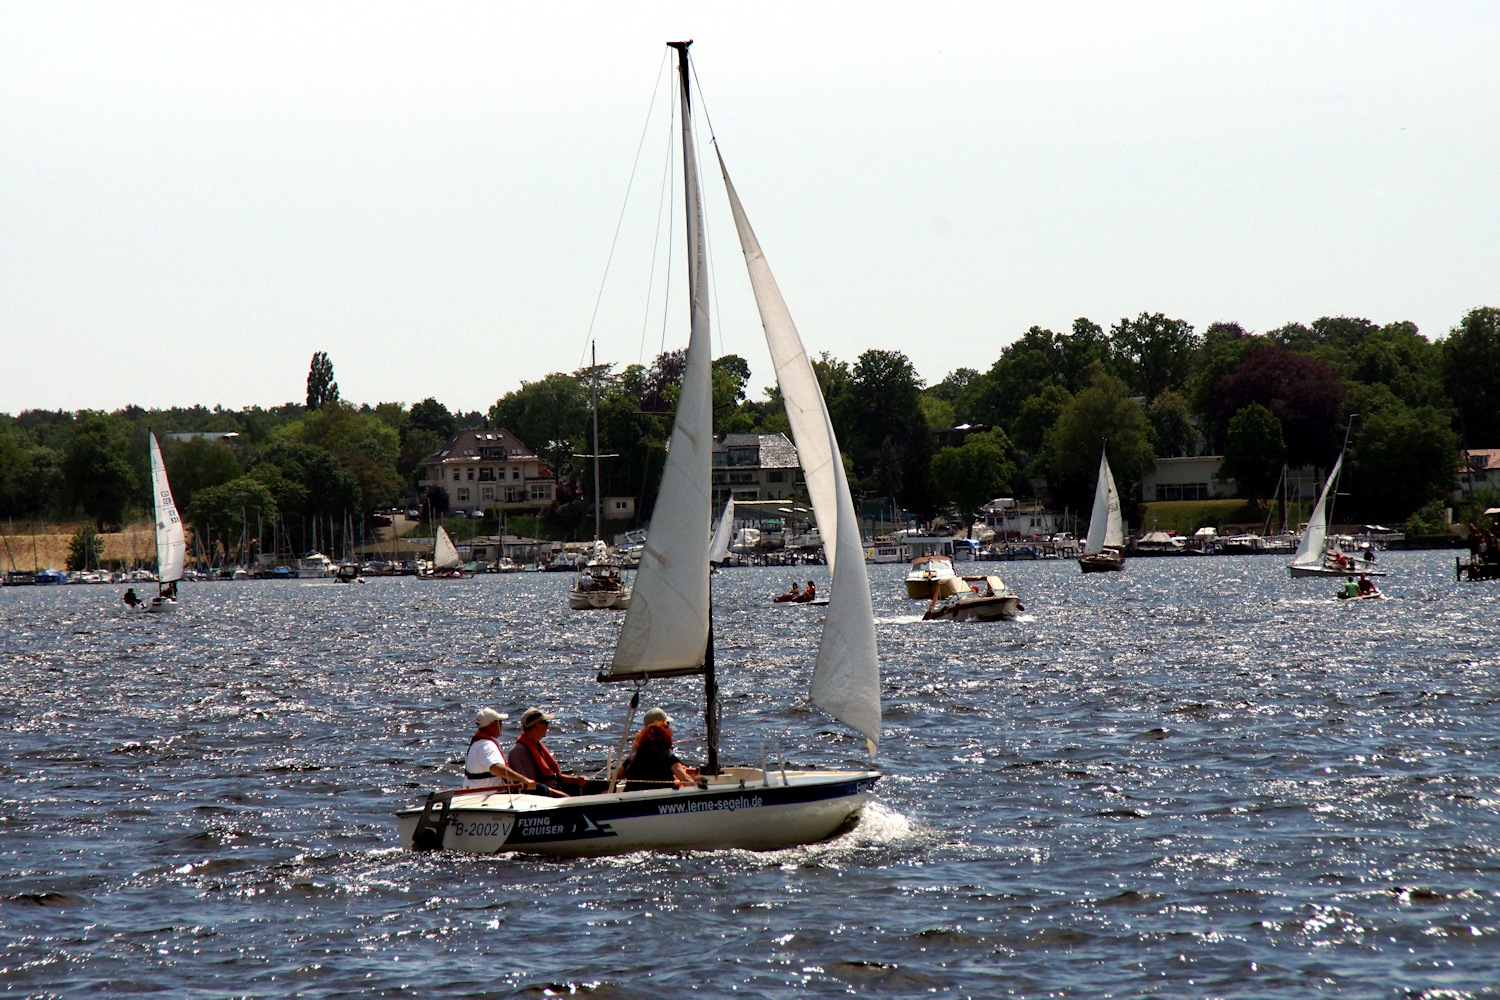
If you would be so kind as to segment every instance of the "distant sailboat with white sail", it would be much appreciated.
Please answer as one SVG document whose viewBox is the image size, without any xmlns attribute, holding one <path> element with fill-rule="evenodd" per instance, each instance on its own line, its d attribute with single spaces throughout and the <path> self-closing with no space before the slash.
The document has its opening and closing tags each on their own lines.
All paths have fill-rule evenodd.
<svg viewBox="0 0 1500 1000">
<path fill-rule="evenodd" d="M 1372 552 L 1367 551 L 1365 557 L 1350 556 L 1328 545 L 1328 527 L 1339 478 L 1347 449 L 1348 431 L 1345 443 L 1320 492 L 1292 561 L 1288 567 L 1291 577 L 1322 577 L 1385 576 L 1385 572 L 1375 568 Z"/>
<path fill-rule="evenodd" d="M 1089 530 L 1079 564 L 1083 573 L 1116 572 L 1122 570 L 1124 562 L 1123 551 L 1124 535 L 1119 496 L 1108 461 L 1107 448 L 1102 451 Z"/>
<path fill-rule="evenodd" d="M 176 609 L 178 602 L 177 584 L 183 579 L 186 550 L 185 531 L 173 498 L 160 448 L 153 432 L 148 432 L 153 494 L 153 505 L 156 533 L 158 594 L 148 602 L 147 611 L 164 612 Z"/>
</svg>

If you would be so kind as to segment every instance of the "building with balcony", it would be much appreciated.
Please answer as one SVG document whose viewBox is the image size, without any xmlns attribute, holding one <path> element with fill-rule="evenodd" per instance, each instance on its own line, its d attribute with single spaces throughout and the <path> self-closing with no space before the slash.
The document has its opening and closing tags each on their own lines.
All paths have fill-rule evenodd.
<svg viewBox="0 0 1500 1000">
<path fill-rule="evenodd" d="M 507 430 L 465 429 L 457 432 L 440 449 L 422 463 L 418 486 L 424 491 L 433 486 L 441 486 L 447 491 L 450 509 L 467 513 L 490 510 L 506 511 L 534 509 L 549 506 L 557 496 L 557 477 L 547 464 L 516 436 Z"/>
<path fill-rule="evenodd" d="M 722 434 L 715 437 L 712 456 L 712 480 L 713 502 L 716 509 L 722 506 L 732 494 L 737 501 L 770 500 L 786 500 L 801 492 L 800 473 L 796 448 L 783 433 L 769 434 Z"/>
</svg>

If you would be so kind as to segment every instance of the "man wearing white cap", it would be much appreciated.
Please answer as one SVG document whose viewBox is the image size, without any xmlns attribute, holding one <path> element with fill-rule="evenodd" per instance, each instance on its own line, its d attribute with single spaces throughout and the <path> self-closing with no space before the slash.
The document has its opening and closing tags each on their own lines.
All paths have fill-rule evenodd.
<svg viewBox="0 0 1500 1000">
<path fill-rule="evenodd" d="M 483 708 L 476 715 L 476 732 L 471 740 L 465 762 L 465 788 L 501 787 L 517 783 L 527 790 L 536 790 L 536 781 L 508 767 L 498 741 L 502 723 L 509 716 L 490 708 Z"/>
<path fill-rule="evenodd" d="M 579 794 L 588 781 L 585 777 L 562 772 L 556 759 L 542 741 L 546 737 L 550 722 L 555 720 L 556 716 L 534 706 L 525 711 L 520 719 L 521 733 L 510 752 L 509 762 L 516 771 L 534 780 L 543 788 L 556 795 Z"/>
</svg>

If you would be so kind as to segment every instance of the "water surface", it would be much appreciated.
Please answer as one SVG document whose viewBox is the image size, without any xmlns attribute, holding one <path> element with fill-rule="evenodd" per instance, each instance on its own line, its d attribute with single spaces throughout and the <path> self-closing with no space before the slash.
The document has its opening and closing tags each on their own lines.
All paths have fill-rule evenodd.
<svg viewBox="0 0 1500 1000">
<path fill-rule="evenodd" d="M 126 614 L 116 586 L 0 589 L 0 725 L 0 990 L 20 995 L 157 992 L 183 997 L 412 995 L 787 996 L 1497 996 L 1500 762 L 1500 584 L 1456 584 L 1449 553 L 1387 553 L 1384 602 L 1334 602 L 1332 581 L 1290 580 L 1280 557 L 1140 559 L 1120 575 L 1082 576 L 1071 562 L 987 563 L 1020 593 L 1028 613 L 1013 623 L 924 623 L 900 586 L 901 566 L 871 566 L 887 712 L 877 799 L 853 832 L 827 843 L 780 852 L 648 853 L 588 861 L 412 854 L 396 843 L 393 811 L 454 780 L 477 706 L 557 711 L 549 743 L 567 766 L 599 763 L 616 741 L 630 689 L 593 682 L 620 622 L 619 613 L 565 610 L 566 574 L 491 576 L 468 581 L 232 582 L 185 585 L 177 615 Z M 862 742 L 804 702 L 821 611 L 766 603 L 791 582 L 790 570 L 742 569 L 714 577 L 727 763 L 851 766 L 863 764 Z M 657 682 L 642 697 L 667 707 L 687 741 L 701 734 L 695 682 Z"/>
</svg>

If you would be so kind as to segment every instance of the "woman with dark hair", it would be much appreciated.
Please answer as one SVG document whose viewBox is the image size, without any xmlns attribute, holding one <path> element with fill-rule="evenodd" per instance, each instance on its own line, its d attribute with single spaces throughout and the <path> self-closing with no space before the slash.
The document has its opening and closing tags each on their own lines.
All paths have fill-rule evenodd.
<svg viewBox="0 0 1500 1000">
<path fill-rule="evenodd" d="M 673 734 L 667 722 L 651 722 L 642 729 L 635 739 L 632 750 L 616 769 L 612 779 L 616 782 L 625 781 L 624 791 L 658 790 L 694 784 L 694 777 L 673 751 Z"/>
</svg>

